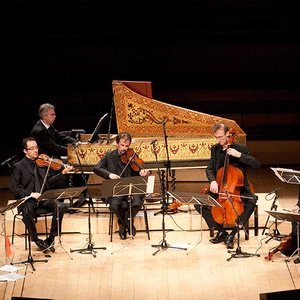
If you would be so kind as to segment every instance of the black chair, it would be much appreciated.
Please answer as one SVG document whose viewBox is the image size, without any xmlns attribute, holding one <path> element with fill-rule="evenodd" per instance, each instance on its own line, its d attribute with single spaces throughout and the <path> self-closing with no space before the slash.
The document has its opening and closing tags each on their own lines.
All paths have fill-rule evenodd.
<svg viewBox="0 0 300 300">
<path fill-rule="evenodd" d="M 37 208 L 35 217 L 35 221 L 37 224 L 38 218 L 44 218 L 45 230 L 45 232 L 43 233 L 37 233 L 40 234 L 46 235 L 46 238 L 48 238 L 48 232 L 47 221 L 47 217 L 51 216 L 52 218 L 53 214 L 52 212 L 48 212 L 45 210 L 41 208 Z M 16 213 L 18 214 L 15 214 L 13 219 L 12 236 L 12 245 L 14 242 L 15 230 L 16 220 L 21 220 L 22 222 L 22 217 L 23 217 L 21 213 Z M 28 248 L 27 241 L 28 243 L 27 234 L 28 236 L 28 231 L 25 225 L 25 230 L 23 234 L 21 235 L 25 236 L 25 250 L 29 249 Z"/>
<path fill-rule="evenodd" d="M 149 225 L 148 220 L 147 207 L 143 204 L 141 208 L 142 211 L 143 209 L 145 225 L 145 230 L 147 234 L 148 238 L 148 240 L 150 240 L 150 236 Z M 114 212 L 110 210 L 109 225 L 109 230 L 110 240 L 112 243 L 113 228 Z"/>
</svg>

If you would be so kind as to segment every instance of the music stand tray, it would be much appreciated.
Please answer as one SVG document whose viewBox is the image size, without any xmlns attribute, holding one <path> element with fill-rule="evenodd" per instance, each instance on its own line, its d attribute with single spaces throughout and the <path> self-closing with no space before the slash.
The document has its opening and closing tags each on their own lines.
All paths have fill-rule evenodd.
<svg viewBox="0 0 300 300">
<path fill-rule="evenodd" d="M 276 168 L 271 168 L 274 172 L 277 177 L 282 181 L 287 183 L 296 184 L 300 184 L 300 171 L 292 170 L 294 169 Z"/>
<path fill-rule="evenodd" d="M 104 180 L 102 184 L 102 188 L 101 195 L 103 198 L 112 197 L 126 196 L 131 195 L 140 195 L 149 194 L 153 193 L 154 187 L 154 180 L 155 176 L 130 176 L 132 177 L 127 177 L 119 179 L 112 179 Z"/>
<path fill-rule="evenodd" d="M 196 193 L 190 192 L 183 192 L 175 191 L 177 192 L 172 191 L 170 192 L 169 190 L 168 194 L 172 197 L 179 201 L 180 203 L 185 204 L 198 204 L 208 206 L 215 206 L 222 207 L 221 204 L 208 194 L 203 195 L 203 194 Z"/>
</svg>

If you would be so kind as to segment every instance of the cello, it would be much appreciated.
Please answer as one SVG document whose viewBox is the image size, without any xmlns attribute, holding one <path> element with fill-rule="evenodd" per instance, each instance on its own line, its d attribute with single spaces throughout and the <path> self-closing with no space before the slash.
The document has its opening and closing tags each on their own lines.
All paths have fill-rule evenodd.
<svg viewBox="0 0 300 300">
<path fill-rule="evenodd" d="M 226 151 L 224 163 L 224 166 L 220 168 L 217 172 L 216 180 L 218 184 L 219 188 L 219 195 L 217 200 L 221 205 L 221 207 L 213 206 L 211 210 L 212 215 L 216 223 L 223 225 L 223 227 L 233 227 L 236 225 L 237 215 L 240 216 L 244 210 L 244 202 L 241 200 L 240 193 L 241 188 L 244 186 L 244 177 L 243 173 L 240 169 L 229 164 L 229 156 Z M 231 130 L 227 146 L 230 147 L 234 141 L 236 133 L 235 131 Z"/>
</svg>

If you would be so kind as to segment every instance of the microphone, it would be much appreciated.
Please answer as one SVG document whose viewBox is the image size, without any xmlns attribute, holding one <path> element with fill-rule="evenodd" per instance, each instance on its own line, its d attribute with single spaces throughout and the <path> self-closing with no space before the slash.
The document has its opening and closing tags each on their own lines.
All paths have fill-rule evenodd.
<svg viewBox="0 0 300 300">
<path fill-rule="evenodd" d="M 153 139 L 150 143 L 150 145 L 155 145 L 157 142 L 156 138 L 154 141 Z"/>
<path fill-rule="evenodd" d="M 277 193 L 281 188 L 280 187 L 267 194 L 268 195 L 270 195 L 274 193 Z"/>
<path fill-rule="evenodd" d="M 163 126 L 165 126 L 167 121 L 169 120 L 165 119 L 164 119 L 162 123 Z"/>
<path fill-rule="evenodd" d="M 3 166 L 7 164 L 11 164 L 9 163 L 17 161 L 18 157 L 15 155 L 5 160 L 1 163 L 1 166 Z"/>
</svg>

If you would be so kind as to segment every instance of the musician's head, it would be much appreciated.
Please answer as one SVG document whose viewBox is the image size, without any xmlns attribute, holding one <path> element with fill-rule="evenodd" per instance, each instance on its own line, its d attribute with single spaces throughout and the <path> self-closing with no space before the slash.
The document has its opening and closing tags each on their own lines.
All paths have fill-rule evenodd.
<svg viewBox="0 0 300 300">
<path fill-rule="evenodd" d="M 230 134 L 230 128 L 226 125 L 222 123 L 217 123 L 213 126 L 212 131 L 214 136 L 218 142 L 219 144 L 223 146 L 227 144 L 228 138 Z"/>
<path fill-rule="evenodd" d="M 22 140 L 21 148 L 24 153 L 25 153 L 26 157 L 33 160 L 37 158 L 39 154 L 39 149 L 36 140 L 32 137 L 27 137 Z"/>
<path fill-rule="evenodd" d="M 121 132 L 117 135 L 116 140 L 117 148 L 120 155 L 125 154 L 128 149 L 130 146 L 132 139 L 131 135 L 129 133 L 125 132 Z"/>
<path fill-rule="evenodd" d="M 51 125 L 55 120 L 56 119 L 55 106 L 49 103 L 45 103 L 41 105 L 40 106 L 38 112 L 39 117 L 42 121 L 48 125 Z"/>
</svg>

